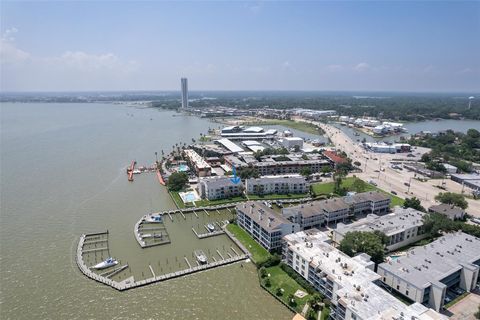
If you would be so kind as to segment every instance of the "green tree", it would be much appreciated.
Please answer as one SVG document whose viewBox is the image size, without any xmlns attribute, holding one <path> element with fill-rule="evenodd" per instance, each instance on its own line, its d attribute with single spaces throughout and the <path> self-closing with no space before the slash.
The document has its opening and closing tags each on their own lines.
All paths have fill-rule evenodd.
<svg viewBox="0 0 480 320">
<path fill-rule="evenodd" d="M 353 163 L 356 167 L 360 167 L 361 166 L 361 162 L 357 161 L 354 161 Z"/>
<path fill-rule="evenodd" d="M 261 267 L 259 270 L 261 278 L 265 278 L 267 276 L 267 272 L 265 268 L 266 267 Z"/>
<path fill-rule="evenodd" d="M 406 208 L 411 208 L 424 212 L 426 212 L 425 208 L 421 205 L 421 201 L 417 198 L 415 197 L 411 197 L 413 198 L 407 198 L 405 199 L 403 207 Z"/>
<path fill-rule="evenodd" d="M 323 298 L 320 294 L 316 293 L 317 294 L 312 295 L 309 301 L 310 303 L 311 308 L 315 310 L 318 310 L 322 302 Z"/>
<path fill-rule="evenodd" d="M 383 262 L 384 258 L 385 249 L 384 241 L 384 237 L 377 234 L 379 233 L 354 231 L 355 232 L 347 232 L 347 233 L 340 243 L 339 249 L 343 252 L 352 257 L 360 253 L 367 253 L 376 264 Z"/>
<path fill-rule="evenodd" d="M 264 283 L 267 288 L 271 287 L 271 282 L 269 278 L 266 278 Z"/>
<path fill-rule="evenodd" d="M 303 167 L 300 171 L 300 174 L 303 176 L 308 177 L 311 173 L 311 169 L 307 167 Z"/>
<path fill-rule="evenodd" d="M 435 195 L 435 200 L 436 200 L 442 203 L 455 205 L 465 210 L 468 206 L 468 202 L 466 201 L 464 196 L 460 194 L 449 192 L 445 192 L 443 193 L 439 193 L 436 197 Z"/>
<path fill-rule="evenodd" d="M 343 187 L 342 186 L 343 178 L 345 177 L 345 173 L 342 171 L 336 171 L 333 176 L 334 184 L 334 188 L 333 192 L 336 194 L 341 195 L 345 195 L 346 193 L 346 189 Z"/>
<path fill-rule="evenodd" d="M 326 174 L 332 172 L 332 168 L 329 166 L 323 166 L 321 169 L 321 173 L 324 174 Z"/>
<path fill-rule="evenodd" d="M 169 176 L 167 185 L 169 190 L 174 191 L 179 191 L 183 189 L 185 185 L 188 181 L 188 176 L 186 173 L 182 172 L 174 172 Z"/>
<path fill-rule="evenodd" d="M 276 293 L 274 293 L 278 296 L 282 296 L 283 294 L 282 288 L 278 287 L 276 290 Z"/>
</svg>

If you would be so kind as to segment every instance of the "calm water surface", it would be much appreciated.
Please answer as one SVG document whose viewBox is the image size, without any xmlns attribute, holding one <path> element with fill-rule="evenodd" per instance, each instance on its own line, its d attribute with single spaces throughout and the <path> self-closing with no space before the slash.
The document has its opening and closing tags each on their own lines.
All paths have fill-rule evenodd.
<svg viewBox="0 0 480 320">
<path fill-rule="evenodd" d="M 133 183 L 126 181 L 125 168 L 133 158 L 140 164 L 151 164 L 155 161 L 154 151 L 168 153 L 176 142 L 189 142 L 216 125 L 200 118 L 180 116 L 172 112 L 105 104 L 25 104 L 3 103 L 1 107 L 1 124 L 0 141 L 1 155 L 0 274 L 1 278 L 0 315 L 2 319 L 146 319 L 290 319 L 292 314 L 259 287 L 255 269 L 251 264 L 244 264 L 244 269 L 237 264 L 124 292 L 119 292 L 84 277 L 74 263 L 74 254 L 79 234 L 109 229 L 111 252 L 125 259 L 138 261 L 158 259 L 158 251 L 140 249 L 133 236 L 133 224 L 145 213 L 174 207 L 164 188 L 160 186 L 153 174 L 138 175 Z"/>
</svg>

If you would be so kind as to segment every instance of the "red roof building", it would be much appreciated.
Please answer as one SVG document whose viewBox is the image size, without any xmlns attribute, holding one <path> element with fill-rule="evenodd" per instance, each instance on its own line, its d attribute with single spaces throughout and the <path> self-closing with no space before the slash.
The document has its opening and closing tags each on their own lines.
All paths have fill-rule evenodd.
<svg viewBox="0 0 480 320">
<path fill-rule="evenodd" d="M 339 164 L 346 163 L 347 161 L 347 159 L 340 157 L 336 152 L 332 151 L 324 151 L 323 154 L 328 160 L 336 166 Z"/>
</svg>

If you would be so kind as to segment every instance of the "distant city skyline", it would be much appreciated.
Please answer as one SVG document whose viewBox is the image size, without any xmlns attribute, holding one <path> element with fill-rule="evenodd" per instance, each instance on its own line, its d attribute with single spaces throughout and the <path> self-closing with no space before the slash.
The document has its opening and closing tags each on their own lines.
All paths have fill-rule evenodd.
<svg viewBox="0 0 480 320">
<path fill-rule="evenodd" d="M 1 91 L 179 91 L 178 80 L 184 76 L 191 81 L 193 91 L 313 91 L 480 92 L 480 10 L 480 2 L 473 1 L 435 2 L 416 1 L 394 2 L 327 2 L 127 2 L 12 2 L 1 4 L 0 87 Z"/>
</svg>

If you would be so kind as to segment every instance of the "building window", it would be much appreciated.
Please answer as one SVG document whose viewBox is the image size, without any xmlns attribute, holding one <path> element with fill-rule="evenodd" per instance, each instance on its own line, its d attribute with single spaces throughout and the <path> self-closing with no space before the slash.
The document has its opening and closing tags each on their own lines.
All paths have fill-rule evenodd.
<svg viewBox="0 0 480 320">
<path fill-rule="evenodd" d="M 398 285 L 396 287 L 398 291 L 400 288 L 400 286 Z"/>
<path fill-rule="evenodd" d="M 410 291 L 406 290 L 405 295 L 408 296 L 409 292 Z"/>
</svg>

